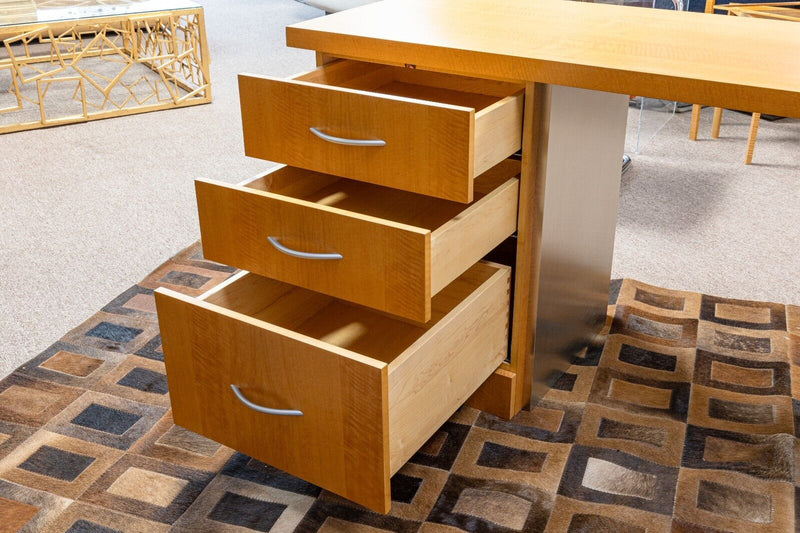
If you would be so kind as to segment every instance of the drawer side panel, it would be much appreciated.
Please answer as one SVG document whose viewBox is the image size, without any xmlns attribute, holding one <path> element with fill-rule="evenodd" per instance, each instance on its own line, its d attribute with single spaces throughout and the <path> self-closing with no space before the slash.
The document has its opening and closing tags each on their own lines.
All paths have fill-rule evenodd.
<svg viewBox="0 0 800 533">
<path fill-rule="evenodd" d="M 476 177 L 490 168 L 503 158 L 521 149 L 522 131 L 522 114 L 525 95 L 521 92 L 507 97 L 486 109 L 476 114 L 475 137 L 475 155 L 474 170 Z"/>
<path fill-rule="evenodd" d="M 430 331 L 430 335 L 410 348 L 408 356 L 392 363 L 389 370 L 389 431 L 390 469 L 393 475 L 475 391 L 506 358 L 509 315 L 509 296 L 510 268 L 497 265 L 500 269 L 472 293 Z"/>
<path fill-rule="evenodd" d="M 478 202 L 449 222 L 435 231 L 431 237 L 431 293 L 436 294 L 498 245 L 517 229 L 517 212 L 519 189 L 519 179 L 511 178 Z M 513 169 L 515 161 L 508 160 L 497 167 L 504 166 L 507 161 Z"/>
</svg>

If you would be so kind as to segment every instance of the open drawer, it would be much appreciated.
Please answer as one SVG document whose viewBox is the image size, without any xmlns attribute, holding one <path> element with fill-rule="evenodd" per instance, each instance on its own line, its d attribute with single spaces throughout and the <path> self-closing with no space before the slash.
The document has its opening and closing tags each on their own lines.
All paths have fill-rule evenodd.
<svg viewBox="0 0 800 533">
<path fill-rule="evenodd" d="M 433 298 L 433 319 L 426 325 L 416 325 L 314 292 L 243 271 L 197 299 L 161 288 L 155 294 L 174 421 L 182 426 L 377 511 L 386 512 L 390 505 L 390 477 L 412 456 L 502 362 L 506 354 L 510 268 L 481 261 L 472 267 Z"/>
<path fill-rule="evenodd" d="M 232 185 L 216 181 L 196 180 L 196 190 L 203 249 L 206 258 L 423 323 L 431 317 L 431 296 L 437 293 L 516 230 L 520 162 L 508 158 L 475 179 L 475 200 L 470 204 L 458 203 L 287 166 L 281 167 L 244 185 Z"/>
<path fill-rule="evenodd" d="M 244 74 L 238 76 L 245 155 L 465 203 L 473 200 L 472 179 L 521 148 L 523 93 L 521 85 L 348 60 L 339 60 L 288 80 Z"/>
</svg>

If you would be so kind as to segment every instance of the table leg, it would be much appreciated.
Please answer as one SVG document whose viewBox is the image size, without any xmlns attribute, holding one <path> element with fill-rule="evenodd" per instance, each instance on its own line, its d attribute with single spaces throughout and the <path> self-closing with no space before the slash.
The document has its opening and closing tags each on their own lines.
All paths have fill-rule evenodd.
<svg viewBox="0 0 800 533">
<path fill-rule="evenodd" d="M 723 109 L 715 106 L 712 121 L 711 135 L 710 133 L 711 138 L 715 139 L 719 138 L 720 128 Z"/>
<path fill-rule="evenodd" d="M 534 107 L 526 115 L 523 161 L 523 183 L 521 197 L 516 287 L 515 301 L 527 304 L 525 309 L 515 309 L 512 344 L 523 370 L 520 406 L 529 399 L 534 403 L 547 391 L 549 379 L 567 368 L 571 357 L 588 344 L 605 322 L 616 225 L 621 172 L 620 165 L 625 140 L 628 100 L 627 95 L 550 85 L 536 84 L 526 90 Z"/>
<path fill-rule="evenodd" d="M 699 126 L 701 106 L 697 104 L 693 104 L 692 107 L 689 137 L 690 140 L 697 140 L 697 137 Z"/>
</svg>

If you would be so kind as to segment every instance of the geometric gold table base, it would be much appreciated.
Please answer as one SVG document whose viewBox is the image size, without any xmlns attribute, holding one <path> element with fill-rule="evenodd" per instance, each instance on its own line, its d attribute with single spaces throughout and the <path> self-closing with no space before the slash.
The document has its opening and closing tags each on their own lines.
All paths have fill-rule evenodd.
<svg viewBox="0 0 800 533">
<path fill-rule="evenodd" d="M 11 132 L 211 102 L 208 53 L 202 7 L 176 10 L 44 23 L 31 23 L 0 27 L 0 36 L 4 45 L 0 49 L 0 133 Z"/>
</svg>

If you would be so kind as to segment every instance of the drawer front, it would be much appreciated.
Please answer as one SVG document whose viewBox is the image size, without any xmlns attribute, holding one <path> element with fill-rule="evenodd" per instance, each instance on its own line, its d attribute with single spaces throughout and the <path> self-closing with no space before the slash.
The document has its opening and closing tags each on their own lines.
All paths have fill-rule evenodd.
<svg viewBox="0 0 800 533">
<path fill-rule="evenodd" d="M 274 194 L 216 182 L 196 180 L 196 189 L 203 250 L 206 258 L 396 315 L 422 322 L 430 318 L 430 231 Z M 292 256 L 278 247 L 314 254 L 339 254 L 342 259 L 320 259 Z"/>
<path fill-rule="evenodd" d="M 475 112 L 469 108 L 299 81 L 246 75 L 239 75 L 239 89 L 245 149 L 246 155 L 386 186 L 466 203 L 472 201 L 472 181 L 474 174 L 474 146 Z M 310 128 L 334 137 L 358 140 L 383 140 L 385 146 L 359 146 L 339 144 L 317 137 Z"/>
<path fill-rule="evenodd" d="M 388 511 L 390 504 L 387 407 L 387 364 L 343 352 L 283 329 L 227 312 L 222 308 L 170 291 L 159 290 L 155 293 L 172 407 L 175 423 L 324 488 L 377 510 Z M 271 408 L 302 411 L 301 416 L 262 413 L 245 405 L 244 401 Z M 243 401 L 238 398 L 230 385 L 238 386 Z"/>
</svg>

